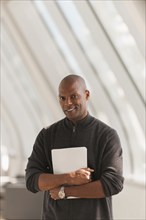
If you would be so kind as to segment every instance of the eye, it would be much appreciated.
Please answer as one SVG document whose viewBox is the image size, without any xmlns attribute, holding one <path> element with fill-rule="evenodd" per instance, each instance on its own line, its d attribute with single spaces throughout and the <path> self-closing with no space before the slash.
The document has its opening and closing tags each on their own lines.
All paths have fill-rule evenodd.
<svg viewBox="0 0 146 220">
<path fill-rule="evenodd" d="M 78 99 L 78 95 L 76 94 L 75 94 L 70 97 L 73 99 Z"/>
<path fill-rule="evenodd" d="M 61 96 L 59 96 L 59 100 L 62 101 L 66 100 L 65 99 L 65 97 Z"/>
</svg>

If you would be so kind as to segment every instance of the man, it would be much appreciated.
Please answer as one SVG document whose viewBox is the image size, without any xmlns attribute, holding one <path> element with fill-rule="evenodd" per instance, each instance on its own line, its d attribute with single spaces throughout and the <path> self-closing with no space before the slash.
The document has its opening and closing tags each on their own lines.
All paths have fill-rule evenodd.
<svg viewBox="0 0 146 220">
<path fill-rule="evenodd" d="M 122 151 L 118 135 L 115 130 L 109 127 L 109 126 L 93 117 L 88 113 L 87 104 L 90 94 L 86 87 L 84 79 L 77 75 L 67 75 L 61 82 L 59 86 L 59 101 L 62 109 L 66 117 L 48 127 L 41 130 L 36 139 L 32 153 L 29 158 L 26 170 L 26 185 L 28 189 L 33 192 L 44 190 L 43 214 L 42 219 L 45 220 L 113 220 L 112 209 L 112 195 L 119 193 L 123 188 L 122 165 Z M 71 173 L 53 174 L 51 149 L 56 149 L 74 147 L 79 147 L 84 145 L 87 149 L 88 167 L 80 168 Z M 71 196 L 79 198 L 66 199 Z"/>
</svg>

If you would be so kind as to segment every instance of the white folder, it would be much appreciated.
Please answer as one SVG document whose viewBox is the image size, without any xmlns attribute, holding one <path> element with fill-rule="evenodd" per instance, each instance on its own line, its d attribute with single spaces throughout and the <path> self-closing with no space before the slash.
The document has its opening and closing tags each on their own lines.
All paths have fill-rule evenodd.
<svg viewBox="0 0 146 220">
<path fill-rule="evenodd" d="M 71 147 L 71 148 L 53 149 L 52 152 L 52 158 L 53 170 L 54 174 L 68 173 L 79 169 L 82 168 L 86 168 L 87 166 L 87 148 L 85 147 Z"/>
</svg>

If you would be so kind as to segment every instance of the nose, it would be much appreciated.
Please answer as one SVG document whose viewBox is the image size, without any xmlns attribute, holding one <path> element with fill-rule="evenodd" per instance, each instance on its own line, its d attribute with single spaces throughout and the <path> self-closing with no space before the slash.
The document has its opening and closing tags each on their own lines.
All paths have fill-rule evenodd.
<svg viewBox="0 0 146 220">
<path fill-rule="evenodd" d="M 66 97 L 65 104 L 67 106 L 68 106 L 72 104 L 71 98 L 69 96 L 67 99 Z"/>
</svg>

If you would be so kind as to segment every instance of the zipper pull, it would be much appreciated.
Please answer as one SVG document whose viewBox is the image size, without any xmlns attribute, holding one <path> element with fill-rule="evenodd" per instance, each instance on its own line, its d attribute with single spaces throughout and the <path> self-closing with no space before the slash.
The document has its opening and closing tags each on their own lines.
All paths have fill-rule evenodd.
<svg viewBox="0 0 146 220">
<path fill-rule="evenodd" d="M 73 134 L 75 132 L 76 128 L 77 127 L 73 126 Z"/>
</svg>

